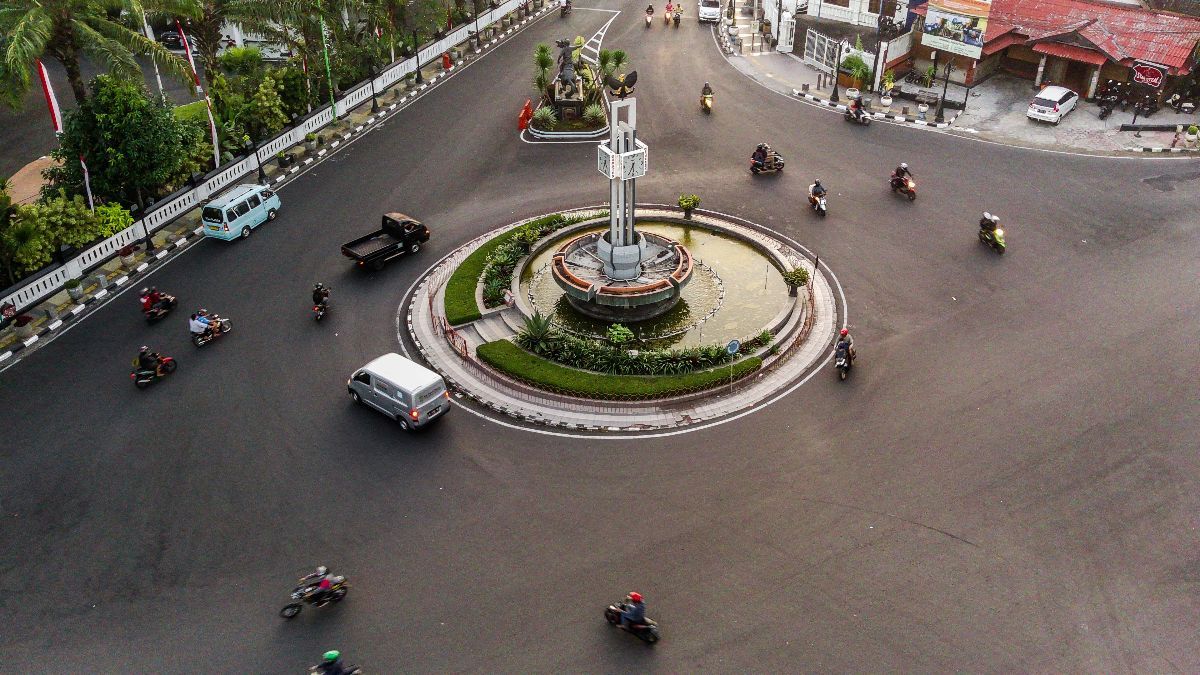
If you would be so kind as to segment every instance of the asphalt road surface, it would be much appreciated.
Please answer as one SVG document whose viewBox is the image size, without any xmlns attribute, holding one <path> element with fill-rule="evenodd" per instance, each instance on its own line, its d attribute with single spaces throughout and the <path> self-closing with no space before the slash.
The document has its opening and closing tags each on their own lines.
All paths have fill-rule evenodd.
<svg viewBox="0 0 1200 675">
<path fill-rule="evenodd" d="M 522 217 L 605 200 L 591 145 L 530 145 L 517 140 L 513 120 L 527 95 L 535 44 L 594 31 L 611 16 L 581 3 L 568 19 L 549 15 L 284 189 L 282 215 L 242 243 L 204 242 L 153 275 L 153 284 L 235 321 L 227 338 L 199 350 L 188 344 L 183 314 L 147 328 L 130 292 L 0 375 L 4 428 L 0 483 L 0 613 L 6 618 L 0 662 L 15 672 L 300 672 L 331 647 L 374 672 L 783 672 L 1197 672 L 1198 415 L 1197 173 L 1192 160 L 1113 160 L 1017 149 L 882 123 L 865 128 L 767 91 L 730 68 L 692 12 L 678 29 L 644 28 L 637 3 L 623 3 L 603 46 L 627 50 L 637 72 L 639 136 L 650 145 L 650 174 L 639 182 L 639 200 L 663 203 L 695 190 L 709 207 L 767 224 L 818 251 L 844 285 L 861 361 L 845 384 L 828 368 L 793 394 L 756 414 L 701 432 L 641 440 L 561 438 L 503 427 L 458 410 L 421 433 L 404 433 L 383 416 L 349 403 L 343 383 L 353 369 L 396 346 L 395 315 L 403 293 L 428 265 L 472 237 Z M 377 273 L 359 274 L 338 253 L 339 244 L 370 229 L 390 209 L 415 214 L 435 231 L 427 251 Z M 277 615 L 297 577 L 321 562 L 351 578 L 347 602 L 284 622 Z M 665 636 L 653 649 L 605 625 L 601 609 L 630 590 L 642 591 Z M 141 343 L 179 357 L 179 371 L 144 392 L 129 386 L 128 363 Z M 1001 214 L 1011 248 L 1000 258 L 977 243 L 974 225 L 985 208 Z M 756 142 L 766 140 L 789 160 L 781 175 L 751 177 L 745 163 Z M 915 170 L 921 196 L 912 204 L 887 192 L 886 175 L 902 159 Z M 314 324 L 307 295 L 318 279 L 335 289 L 327 321 Z M 813 177 L 831 188 L 829 217 L 819 221 L 803 204 Z M 700 115 L 696 100 L 705 79 L 717 90 L 713 116 Z"/>
</svg>

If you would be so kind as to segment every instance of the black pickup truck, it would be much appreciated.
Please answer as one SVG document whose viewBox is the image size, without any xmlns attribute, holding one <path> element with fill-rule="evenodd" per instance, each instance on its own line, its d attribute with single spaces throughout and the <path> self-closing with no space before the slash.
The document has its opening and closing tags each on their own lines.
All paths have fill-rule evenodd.
<svg viewBox="0 0 1200 675">
<path fill-rule="evenodd" d="M 429 240 L 430 231 L 424 224 L 402 213 L 393 212 L 383 215 L 381 229 L 342 245 L 341 250 L 344 255 L 354 260 L 359 267 L 370 267 L 375 270 L 381 270 L 387 261 L 395 257 L 420 252 L 421 244 Z"/>
</svg>

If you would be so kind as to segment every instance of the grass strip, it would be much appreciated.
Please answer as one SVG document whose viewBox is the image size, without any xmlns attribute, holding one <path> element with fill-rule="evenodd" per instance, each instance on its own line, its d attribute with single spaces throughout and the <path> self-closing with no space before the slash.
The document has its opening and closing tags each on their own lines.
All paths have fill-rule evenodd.
<svg viewBox="0 0 1200 675">
<path fill-rule="evenodd" d="M 481 345 L 476 352 L 482 361 L 514 378 L 538 388 L 575 396 L 609 400 L 638 400 L 687 394 L 728 383 L 730 379 L 730 368 L 722 367 L 678 375 L 648 376 L 610 375 L 569 368 L 527 352 L 508 340 L 501 340 Z M 738 379 L 759 369 L 763 361 L 757 357 L 749 357 L 733 364 L 733 378 Z"/>
<path fill-rule="evenodd" d="M 467 323 L 481 318 L 481 313 L 475 297 L 476 288 L 487 263 L 487 259 L 491 252 L 516 234 L 517 228 L 491 239 L 469 255 L 453 273 L 446 285 L 444 305 L 448 322 L 452 325 Z"/>
</svg>

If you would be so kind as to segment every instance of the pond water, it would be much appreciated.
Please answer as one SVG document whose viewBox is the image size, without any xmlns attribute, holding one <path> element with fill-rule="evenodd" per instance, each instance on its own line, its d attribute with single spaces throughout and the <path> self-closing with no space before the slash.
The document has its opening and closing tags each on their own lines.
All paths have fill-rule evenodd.
<svg viewBox="0 0 1200 675">
<path fill-rule="evenodd" d="M 683 289 L 681 301 L 666 314 L 643 322 L 625 324 L 638 338 L 640 346 L 657 348 L 709 344 L 724 344 L 733 339 L 745 340 L 758 334 L 790 301 L 787 287 L 778 271 L 763 254 L 747 243 L 702 227 L 663 222 L 639 221 L 636 227 L 641 231 L 652 232 L 679 242 L 688 248 L 697 264 L 691 282 Z M 563 296 L 548 267 L 553 255 L 562 243 L 585 232 L 607 230 L 606 225 L 566 236 L 534 258 L 522 273 L 521 289 L 543 315 L 551 316 L 553 323 L 565 331 L 586 336 L 603 337 L 609 324 L 578 313 Z"/>
</svg>

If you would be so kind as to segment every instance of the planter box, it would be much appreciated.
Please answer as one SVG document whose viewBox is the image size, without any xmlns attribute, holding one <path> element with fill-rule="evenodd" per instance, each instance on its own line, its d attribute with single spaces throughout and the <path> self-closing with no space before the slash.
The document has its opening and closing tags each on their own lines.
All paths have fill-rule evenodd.
<svg viewBox="0 0 1200 675">
<path fill-rule="evenodd" d="M 83 299 L 86 293 L 82 285 L 75 287 L 66 289 L 69 296 L 73 301 L 78 302 Z"/>
<path fill-rule="evenodd" d="M 135 255 L 129 255 L 127 256 L 119 256 L 121 266 L 128 270 L 131 270 L 135 268 L 137 264 Z"/>
<path fill-rule="evenodd" d="M 30 323 L 23 326 L 14 325 L 14 332 L 17 337 L 22 340 L 30 338 L 34 335 L 34 327 L 32 323 Z"/>
</svg>

